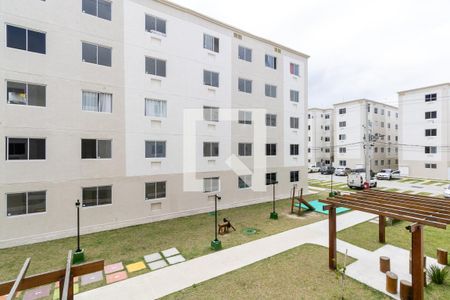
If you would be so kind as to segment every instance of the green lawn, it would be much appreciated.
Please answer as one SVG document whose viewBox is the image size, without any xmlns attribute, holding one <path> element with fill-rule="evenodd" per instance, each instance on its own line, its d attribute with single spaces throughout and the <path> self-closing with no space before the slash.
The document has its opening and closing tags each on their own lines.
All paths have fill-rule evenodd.
<svg viewBox="0 0 450 300">
<path fill-rule="evenodd" d="M 328 269 L 328 252 L 327 248 L 315 245 L 306 244 L 293 249 L 255 263 L 251 265 L 198 284 L 163 298 L 164 299 L 340 299 L 340 288 L 338 278 L 336 273 Z M 388 299 L 390 298 L 352 279 L 347 277 L 345 283 L 344 299 Z M 343 262 L 343 255 L 338 253 L 338 260 Z M 353 260 L 347 258 L 349 264 Z"/>
<path fill-rule="evenodd" d="M 373 251 L 384 245 L 378 242 L 378 225 L 368 222 L 366 222 L 338 232 L 338 238 L 345 241 L 366 249 Z M 450 229 L 445 230 L 427 226 L 425 226 L 424 245 L 426 255 L 432 257 L 436 258 L 436 249 L 439 248 L 450 250 Z M 410 223 L 406 222 L 399 222 L 394 224 L 396 225 L 386 227 L 386 243 L 406 249 L 410 249 L 411 241 L 411 234 L 404 228 Z M 426 290 L 426 299 L 450 299 L 450 279 L 449 277 L 444 285 L 439 285 L 431 284 Z"/>
<path fill-rule="evenodd" d="M 214 217 L 209 214 L 201 214 L 192 216 L 151 223 L 114 230 L 96 233 L 82 236 L 81 241 L 82 246 L 86 251 L 86 260 L 104 259 L 106 264 L 121 261 L 125 264 L 142 260 L 144 255 L 175 247 L 182 253 L 185 258 L 189 259 L 210 253 L 209 243 L 214 237 Z M 290 199 L 277 201 L 277 210 L 279 214 L 279 220 L 275 221 L 268 219 L 272 206 L 271 202 L 220 211 L 220 218 L 226 217 L 230 219 L 237 231 L 220 237 L 224 248 L 231 247 L 324 219 L 324 215 L 316 213 L 308 213 L 303 216 L 290 215 Z M 0 281 L 9 280 L 16 277 L 23 263 L 27 257 L 33 258 L 27 275 L 63 268 L 66 262 L 67 250 L 76 248 L 76 240 L 74 237 L 0 250 Z M 327 195 L 327 192 L 304 197 L 308 200 L 323 198 Z M 253 235 L 246 235 L 243 230 L 248 227 L 254 228 L 258 231 Z"/>
</svg>

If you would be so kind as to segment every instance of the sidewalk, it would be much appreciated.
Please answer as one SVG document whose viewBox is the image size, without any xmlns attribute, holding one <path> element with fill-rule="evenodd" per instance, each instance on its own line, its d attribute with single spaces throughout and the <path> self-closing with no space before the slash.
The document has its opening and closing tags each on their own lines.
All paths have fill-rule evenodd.
<svg viewBox="0 0 450 300">
<path fill-rule="evenodd" d="M 116 283 L 88 291 L 75 296 L 75 300 L 102 299 L 156 299 L 199 283 L 249 265 L 253 263 L 286 251 L 306 243 L 313 243 L 328 246 L 328 219 L 319 222 L 300 227 L 274 235 L 220 251 L 165 268 Z M 354 211 L 337 217 L 337 231 L 341 230 L 369 220 L 376 216 L 362 212 Z M 358 259 L 365 255 L 360 250 L 356 251 L 349 250 L 349 257 L 354 251 Z"/>
</svg>

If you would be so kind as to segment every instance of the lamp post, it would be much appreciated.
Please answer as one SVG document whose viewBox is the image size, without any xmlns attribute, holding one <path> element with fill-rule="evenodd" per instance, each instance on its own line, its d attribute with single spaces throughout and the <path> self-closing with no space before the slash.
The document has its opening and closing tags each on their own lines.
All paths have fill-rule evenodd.
<svg viewBox="0 0 450 300">
<path fill-rule="evenodd" d="M 83 262 L 85 258 L 84 255 L 84 249 L 81 249 L 80 246 L 80 202 L 78 198 L 75 204 L 77 211 L 77 248 L 73 255 L 73 260 L 72 260 L 74 264 Z"/>
<path fill-rule="evenodd" d="M 270 214 L 270 219 L 276 220 L 277 218 L 278 220 L 278 215 L 275 208 L 275 185 L 278 184 L 278 181 L 273 180 L 269 183 L 272 185 L 273 195 L 273 209 L 271 213 Z"/>
<path fill-rule="evenodd" d="M 220 250 L 222 247 L 221 241 L 219 239 L 218 241 L 217 232 L 218 225 L 217 214 L 217 208 L 218 200 L 221 200 L 221 197 L 216 194 L 214 195 L 215 201 L 215 224 L 214 228 L 215 238 L 212 242 L 211 240 L 211 248 L 214 250 Z"/>
</svg>

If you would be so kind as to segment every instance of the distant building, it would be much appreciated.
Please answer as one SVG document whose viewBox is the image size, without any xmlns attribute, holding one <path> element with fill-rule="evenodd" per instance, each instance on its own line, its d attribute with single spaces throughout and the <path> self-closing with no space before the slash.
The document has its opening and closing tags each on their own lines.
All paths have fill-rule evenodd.
<svg viewBox="0 0 450 300">
<path fill-rule="evenodd" d="M 308 164 L 316 166 L 330 165 L 332 160 L 333 152 L 333 138 L 334 140 L 333 131 L 333 109 L 310 108 L 308 111 Z"/>
<path fill-rule="evenodd" d="M 399 98 L 400 123 L 399 146 L 399 167 L 402 175 L 406 176 L 427 178 L 446 179 L 450 179 L 450 83 L 442 84 L 398 92 Z"/>
</svg>

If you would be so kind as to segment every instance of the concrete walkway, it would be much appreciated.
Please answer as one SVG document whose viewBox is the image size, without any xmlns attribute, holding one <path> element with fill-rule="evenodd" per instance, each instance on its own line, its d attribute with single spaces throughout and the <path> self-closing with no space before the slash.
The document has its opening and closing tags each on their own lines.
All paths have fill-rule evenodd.
<svg viewBox="0 0 450 300">
<path fill-rule="evenodd" d="M 185 262 L 116 283 L 81 293 L 75 296 L 75 300 L 106 299 L 110 300 L 115 299 L 156 299 L 199 283 L 216 277 L 286 251 L 306 243 L 313 243 L 328 247 L 328 219 L 300 227 L 264 238 L 193 259 Z M 357 211 L 338 216 L 337 221 L 337 231 L 341 230 L 372 219 L 375 215 Z M 368 251 L 338 240 L 338 251 L 343 252 L 349 248 L 348 255 L 358 259 L 363 259 Z"/>
</svg>

